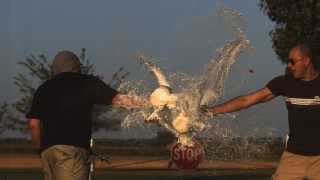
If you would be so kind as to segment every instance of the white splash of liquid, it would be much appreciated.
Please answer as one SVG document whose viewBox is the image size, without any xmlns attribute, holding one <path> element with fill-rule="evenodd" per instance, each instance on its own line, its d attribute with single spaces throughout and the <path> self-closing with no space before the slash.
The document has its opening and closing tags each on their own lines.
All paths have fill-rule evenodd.
<svg viewBox="0 0 320 180">
<path fill-rule="evenodd" d="M 150 57 L 148 57 L 142 53 L 137 54 L 137 60 L 142 64 L 146 65 L 150 72 L 154 75 L 158 82 L 159 87 L 152 92 L 150 96 L 150 101 L 153 106 L 154 110 L 146 119 L 148 121 L 156 121 L 176 135 L 178 137 L 178 141 L 185 145 L 192 146 L 192 132 L 202 131 L 206 126 L 208 118 L 207 116 L 203 116 L 199 111 L 201 105 L 207 105 L 210 103 L 217 101 L 218 98 L 222 96 L 224 88 L 224 83 L 227 78 L 231 68 L 241 51 L 249 46 L 249 42 L 246 38 L 245 34 L 239 28 L 239 35 L 238 39 L 226 43 L 222 48 L 218 50 L 218 56 L 210 61 L 204 74 L 198 79 L 197 83 L 192 84 L 191 87 L 180 92 L 171 91 L 169 82 L 164 74 L 159 67 L 157 67 Z M 170 114 L 169 116 L 163 114 Z"/>
<path fill-rule="evenodd" d="M 175 79 L 183 83 L 179 84 L 182 88 L 180 90 L 174 89 L 170 86 L 169 78 L 162 72 L 161 68 L 157 66 L 152 57 L 149 57 L 142 53 L 138 53 L 136 57 L 139 63 L 144 64 L 158 82 L 159 87 L 152 91 L 150 97 L 150 101 L 153 107 L 133 111 L 128 113 L 122 124 L 122 127 L 129 127 L 138 124 L 144 126 L 142 119 L 146 120 L 148 122 L 157 122 L 172 133 L 178 138 L 178 141 L 185 145 L 191 146 L 193 145 L 191 140 L 194 135 L 213 125 L 208 122 L 209 117 L 204 115 L 199 112 L 200 106 L 216 103 L 223 94 L 224 90 L 225 82 L 228 77 L 231 68 L 239 55 L 244 49 L 248 48 L 250 44 L 245 35 L 241 27 L 235 28 L 236 35 L 236 39 L 228 42 L 221 48 L 217 50 L 217 56 L 211 59 L 207 65 L 204 73 L 199 76 L 190 76 L 186 74 L 183 76 L 176 74 Z M 241 19 L 241 14 L 234 10 L 229 8 L 222 8 L 222 15 L 225 16 L 226 14 Z"/>
<path fill-rule="evenodd" d="M 143 120 L 152 122 L 156 122 L 175 135 L 182 144 L 192 146 L 191 138 L 195 135 L 215 125 L 209 122 L 210 117 L 202 115 L 199 111 L 201 105 L 206 105 L 216 103 L 223 94 L 224 90 L 225 82 L 228 77 L 230 70 L 240 53 L 250 45 L 241 27 L 235 27 L 236 36 L 235 40 L 227 42 L 224 46 L 216 51 L 217 56 L 209 61 L 203 74 L 197 76 L 185 74 L 174 74 L 172 73 L 167 76 L 162 72 L 161 68 L 157 66 L 154 59 L 141 53 L 137 54 L 136 58 L 141 64 L 145 65 L 156 79 L 158 83 L 159 87 L 152 91 L 150 98 L 153 108 L 147 108 L 132 110 L 126 114 L 122 110 L 120 114 L 125 117 L 121 125 L 124 129 L 136 126 L 151 128 Z M 134 95 L 141 95 L 145 96 L 151 93 L 145 89 L 145 82 L 129 81 L 120 85 L 119 91 L 129 92 Z M 241 14 L 229 8 L 222 8 L 222 16 L 228 15 L 235 16 L 240 19 Z M 180 83 L 173 83 L 175 88 L 171 87 L 170 81 L 175 81 Z"/>
</svg>

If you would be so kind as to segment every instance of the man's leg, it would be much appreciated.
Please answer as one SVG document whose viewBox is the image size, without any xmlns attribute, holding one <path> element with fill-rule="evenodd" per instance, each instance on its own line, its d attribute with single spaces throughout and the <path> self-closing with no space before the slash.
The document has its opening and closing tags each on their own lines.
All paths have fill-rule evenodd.
<svg viewBox="0 0 320 180">
<path fill-rule="evenodd" d="M 51 155 L 52 148 L 49 148 L 45 150 L 41 153 L 41 155 L 42 169 L 44 177 L 44 180 L 55 180 L 55 177 L 54 177 L 51 159 L 52 156 Z"/>
<path fill-rule="evenodd" d="M 72 146 L 64 145 L 56 145 L 54 146 L 49 148 L 49 149 L 46 155 L 50 157 L 47 159 L 49 159 L 48 163 L 51 170 L 51 175 L 52 179 L 47 179 L 50 180 L 88 180 L 89 174 L 89 164 L 88 160 L 89 156 L 88 152 L 85 149 Z"/>
<path fill-rule="evenodd" d="M 88 180 L 89 172 L 89 160 L 88 162 L 89 155 L 87 151 L 85 149 L 72 146 L 60 145 L 56 145 L 55 148 L 54 154 L 56 166 L 55 167 L 55 174 L 56 180 Z"/>
<path fill-rule="evenodd" d="M 308 176 L 310 180 L 320 180 L 320 155 L 316 156 L 311 156 L 310 159 L 310 166 L 308 168 Z"/>
<path fill-rule="evenodd" d="M 307 175 L 306 167 L 307 169 L 306 161 L 306 157 L 290 153 L 290 152 L 285 151 L 282 155 L 280 162 L 277 169 L 275 173 L 272 177 L 273 180 L 305 180 Z"/>
</svg>

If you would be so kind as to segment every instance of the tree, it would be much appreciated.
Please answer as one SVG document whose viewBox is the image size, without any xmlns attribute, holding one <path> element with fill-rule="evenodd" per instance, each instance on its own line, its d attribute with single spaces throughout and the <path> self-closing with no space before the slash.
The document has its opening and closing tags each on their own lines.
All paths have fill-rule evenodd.
<svg viewBox="0 0 320 180">
<path fill-rule="evenodd" d="M 33 96 L 35 92 L 37 87 L 44 82 L 50 79 L 54 76 L 53 70 L 51 64 L 46 56 L 41 54 L 37 56 L 32 55 L 26 58 L 25 61 L 19 62 L 18 65 L 22 66 L 26 72 L 21 72 L 17 74 L 14 78 L 14 83 L 21 95 L 19 99 L 11 105 L 10 112 L 7 118 L 8 118 L 10 123 L 5 127 L 7 128 L 17 130 L 24 132 L 27 127 L 27 123 L 25 115 L 29 110 L 31 106 Z M 94 130 L 100 127 L 107 127 L 113 129 L 118 129 L 120 126 L 120 121 L 117 119 L 110 119 L 106 120 L 104 116 L 99 116 L 99 113 L 107 111 L 109 107 L 99 107 L 94 114 L 93 123 Z M 81 64 L 81 73 L 86 74 L 94 75 L 102 79 L 103 77 L 96 74 L 93 64 L 89 60 L 86 56 L 86 49 L 82 47 L 79 57 Z M 113 76 L 111 81 L 109 82 L 112 87 L 116 89 L 119 87 L 123 80 L 125 78 L 130 74 L 124 71 L 122 66 Z M 7 106 L 4 107 L 7 109 Z"/>
<path fill-rule="evenodd" d="M 315 61 L 319 58 L 320 48 L 319 41 L 320 43 L 320 4 L 319 0 L 305 0 L 301 1 L 293 0 L 260 0 L 259 6 L 264 13 L 267 14 L 271 21 L 275 22 L 275 28 L 269 33 L 272 39 L 273 47 L 279 59 L 284 63 L 288 63 L 287 56 L 290 49 L 296 44 L 301 42 L 310 44 L 310 46 L 312 49 Z M 319 68 L 319 63 L 315 62 L 315 63 Z"/>
<path fill-rule="evenodd" d="M 8 127 L 8 123 L 7 119 L 8 121 L 7 115 L 8 117 L 8 105 L 5 101 L 0 107 L 0 134 L 4 132 L 7 128 Z"/>
</svg>

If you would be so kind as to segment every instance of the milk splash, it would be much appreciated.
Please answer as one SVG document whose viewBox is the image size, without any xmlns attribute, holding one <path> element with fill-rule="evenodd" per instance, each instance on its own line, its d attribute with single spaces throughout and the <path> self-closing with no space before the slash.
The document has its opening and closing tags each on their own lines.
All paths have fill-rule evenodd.
<svg viewBox="0 0 320 180">
<path fill-rule="evenodd" d="M 187 146 L 193 146 L 192 141 L 192 137 L 206 128 L 211 126 L 208 121 L 210 117 L 204 115 L 199 112 L 200 106 L 215 103 L 223 95 L 225 82 L 230 72 L 232 66 L 241 52 L 250 46 L 249 39 L 248 41 L 242 27 L 238 26 L 233 27 L 236 34 L 236 39 L 228 42 L 221 48 L 217 50 L 217 56 L 209 61 L 204 72 L 204 73 L 197 77 L 193 77 L 186 75 L 184 77 L 178 76 L 174 78 L 185 78 L 190 80 L 188 85 L 181 85 L 184 87 L 180 90 L 172 89 L 170 82 L 165 74 L 157 65 L 152 57 L 148 57 L 143 53 L 138 53 L 136 57 L 137 61 L 145 66 L 157 80 L 159 87 L 154 90 L 150 96 L 150 101 L 153 107 L 150 109 L 143 109 L 128 115 L 123 125 L 126 126 L 128 122 L 136 121 L 138 115 L 148 122 L 157 122 L 175 135 L 180 143 Z M 222 15 L 228 15 L 232 17 L 231 19 L 241 21 L 243 19 L 240 13 L 230 8 L 222 8 Z"/>
</svg>

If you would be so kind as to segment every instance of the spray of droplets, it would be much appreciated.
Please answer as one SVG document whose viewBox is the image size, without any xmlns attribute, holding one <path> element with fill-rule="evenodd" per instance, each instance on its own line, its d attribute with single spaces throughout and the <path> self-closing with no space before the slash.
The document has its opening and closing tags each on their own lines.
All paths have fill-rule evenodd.
<svg viewBox="0 0 320 180">
<path fill-rule="evenodd" d="M 231 8 L 223 7 L 218 11 L 218 15 L 225 19 L 226 23 L 229 24 L 232 31 L 235 36 L 234 40 L 226 42 L 222 47 L 216 50 L 216 55 L 208 63 L 202 74 L 197 76 L 184 73 L 170 73 L 166 72 L 162 75 L 167 77 L 168 82 L 159 82 L 159 84 L 172 84 L 173 93 L 177 95 L 178 99 L 176 108 L 168 110 L 164 109 L 160 114 L 161 117 L 159 123 L 161 126 L 177 136 L 179 135 L 170 122 L 181 112 L 185 112 L 192 125 L 190 131 L 192 136 L 202 137 L 204 145 L 208 151 L 215 155 L 220 154 L 224 157 L 227 155 L 220 152 L 228 153 L 225 149 L 230 149 L 229 145 L 236 145 L 233 141 L 239 137 L 230 129 L 221 127 L 219 120 L 236 118 L 236 114 L 229 114 L 212 117 L 204 116 L 199 110 L 201 105 L 208 105 L 216 103 L 223 95 L 225 90 L 224 87 L 232 66 L 236 61 L 241 52 L 249 48 L 250 43 L 245 34 L 245 22 L 243 16 L 238 12 Z M 146 125 L 145 120 L 155 110 L 151 107 L 138 109 L 125 113 L 120 113 L 123 119 L 121 126 L 122 128 L 141 127 L 154 131 L 156 129 L 150 125 Z M 153 91 L 146 88 L 146 82 L 140 81 L 130 81 L 121 83 L 118 89 L 139 96 L 148 96 Z M 136 60 L 147 68 L 147 72 L 154 68 L 160 69 L 156 63 L 156 59 L 146 55 L 142 52 L 136 54 Z M 224 148 L 223 152 L 218 148 L 212 148 L 212 142 L 227 142 L 222 146 L 215 146 Z M 239 144 L 238 151 L 240 151 L 241 145 L 243 150 L 248 149 L 248 141 Z M 204 123 L 205 129 L 197 128 L 199 122 Z M 116 113 L 108 113 L 113 115 Z M 158 77 L 157 81 L 160 81 Z"/>
</svg>

